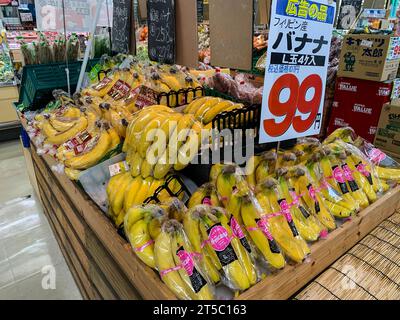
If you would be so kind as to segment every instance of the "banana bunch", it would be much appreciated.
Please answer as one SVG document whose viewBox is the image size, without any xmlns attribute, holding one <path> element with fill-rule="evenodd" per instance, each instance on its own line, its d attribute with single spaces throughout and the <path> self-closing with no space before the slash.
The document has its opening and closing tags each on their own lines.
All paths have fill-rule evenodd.
<svg viewBox="0 0 400 320">
<path fill-rule="evenodd" d="M 155 241 L 154 250 L 155 265 L 159 272 L 162 280 L 174 293 L 179 299 L 188 300 L 212 300 L 214 297 L 212 283 L 207 279 L 207 275 L 203 271 L 198 261 L 198 254 L 188 240 L 183 230 L 183 226 L 177 221 L 172 219 L 165 221 L 162 225 L 161 230 Z"/>
<path fill-rule="evenodd" d="M 264 226 L 259 227 L 262 212 L 257 203 L 250 201 L 250 199 L 254 199 L 250 187 L 242 174 L 243 173 L 235 164 L 216 164 L 211 168 L 210 179 L 214 182 L 219 199 L 227 211 L 228 215 L 232 215 L 235 219 L 235 221 L 242 230 L 247 239 L 252 239 L 252 241 L 265 260 L 274 268 L 279 269 L 285 265 L 284 259 L 275 241 Z M 259 256 L 254 251 L 254 256 Z"/>
<path fill-rule="evenodd" d="M 290 169 L 288 176 L 288 181 L 294 190 L 295 194 L 301 195 L 302 204 L 306 209 L 309 212 L 317 218 L 323 226 L 327 228 L 330 231 L 336 229 L 336 223 L 334 218 L 328 210 L 322 200 L 322 195 L 318 191 L 318 187 L 314 183 L 307 170 L 306 166 L 297 166 Z"/>
<path fill-rule="evenodd" d="M 245 173 L 246 171 L 246 179 L 251 188 L 254 189 L 256 185 L 261 183 L 267 179 L 274 176 L 277 165 L 278 154 L 275 149 L 265 152 L 260 155 L 255 155 L 251 157 L 247 163 Z"/>
<path fill-rule="evenodd" d="M 312 242 L 318 240 L 320 236 L 324 229 L 323 227 L 316 217 L 310 214 L 305 208 L 302 204 L 302 200 L 294 191 L 288 183 L 286 175 L 287 171 L 283 173 L 282 172 L 278 173 L 278 188 L 279 199 L 278 201 L 283 214 L 291 214 L 293 221 L 297 228 L 301 237 L 308 242 Z"/>
<path fill-rule="evenodd" d="M 400 182 L 400 164 L 398 163 L 392 158 L 373 146 L 373 145 L 360 137 L 357 137 L 353 129 L 348 127 L 346 128 L 340 128 L 336 130 L 329 136 L 325 139 L 324 144 L 328 145 L 331 144 L 339 144 L 347 150 L 351 151 L 351 157 L 355 160 L 356 164 L 362 163 L 363 168 L 368 168 L 369 172 L 373 173 L 373 179 L 378 180 L 378 184 L 381 192 L 385 192 L 389 189 L 389 185 L 393 182 L 398 183 Z M 374 188 L 376 193 L 376 188 Z"/>
<path fill-rule="evenodd" d="M 156 268 L 154 241 L 161 234 L 161 224 L 167 220 L 167 216 L 163 209 L 156 205 L 137 205 L 130 208 L 124 218 L 124 230 L 133 250 L 140 260 L 150 267 L 154 269 Z"/>
<path fill-rule="evenodd" d="M 177 171 L 184 169 L 197 153 L 201 143 L 201 134 L 202 126 L 200 122 L 196 121 L 193 115 L 182 115 L 163 105 L 155 105 L 141 110 L 134 115 L 134 119 L 129 125 L 127 129 L 127 135 L 123 147 L 123 151 L 127 153 L 127 160 L 130 164 L 132 176 L 136 176 L 140 175 L 144 178 L 151 177 L 158 179 L 162 179 L 173 169 Z"/>
<path fill-rule="evenodd" d="M 289 259 L 297 263 L 302 262 L 311 251 L 304 240 L 300 235 L 290 211 L 283 215 L 279 213 L 282 211 L 281 204 L 284 199 L 279 197 L 278 182 L 275 178 L 269 178 L 256 187 L 256 198 L 263 213 L 263 217 L 258 219 L 258 224 L 263 232 L 271 239 L 274 239 L 282 252 Z M 247 203 L 255 202 L 250 198 Z M 251 214 L 248 210 L 247 216 Z M 243 218 L 245 213 L 242 213 Z M 284 265 L 284 259 L 283 263 L 282 268 Z"/>
<path fill-rule="evenodd" d="M 245 290 L 256 283 L 258 279 L 257 273 L 250 254 L 232 231 L 228 218 L 222 208 L 214 207 L 207 205 L 199 205 L 194 207 L 186 214 L 190 215 L 184 221 L 184 228 L 189 238 L 195 238 L 194 243 L 200 244 L 200 248 L 203 256 L 208 258 L 208 265 L 204 269 L 211 268 L 210 279 L 216 281 L 214 274 L 222 273 L 228 286 L 234 290 L 241 291 Z M 193 223 L 187 227 L 188 220 L 197 220 L 197 223 Z"/>
<path fill-rule="evenodd" d="M 218 207 L 220 206 L 220 202 L 214 184 L 210 183 L 205 183 L 196 190 L 191 196 L 188 202 L 188 207 L 189 209 L 201 204 L 204 204 Z"/>
<path fill-rule="evenodd" d="M 132 206 L 140 205 L 148 198 L 154 195 L 155 191 L 161 186 L 164 185 L 166 179 L 155 179 L 151 177 L 148 177 L 144 179 L 140 176 L 133 177 L 130 172 L 124 172 L 110 178 L 106 190 L 109 206 L 109 216 L 118 228 L 122 223 L 126 214 Z M 180 188 L 180 183 L 175 179 L 173 179 L 169 186 L 172 192 L 177 192 Z M 161 201 L 165 201 L 170 197 L 168 192 L 166 190 L 162 190 L 158 195 L 158 199 Z"/>
<path fill-rule="evenodd" d="M 238 104 L 231 101 L 213 97 L 205 96 L 194 100 L 186 106 L 183 112 L 187 114 L 193 114 L 197 120 L 202 122 L 206 129 L 212 129 L 212 121 L 217 115 L 221 113 L 243 108 L 244 107 L 242 104 Z"/>
</svg>

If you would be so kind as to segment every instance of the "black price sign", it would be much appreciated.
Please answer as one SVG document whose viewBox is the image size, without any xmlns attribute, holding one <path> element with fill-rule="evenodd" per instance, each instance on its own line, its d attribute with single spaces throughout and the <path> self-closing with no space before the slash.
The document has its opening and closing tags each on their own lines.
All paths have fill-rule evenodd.
<svg viewBox="0 0 400 320">
<path fill-rule="evenodd" d="M 363 0 L 342 0 L 341 5 L 339 11 L 337 23 L 337 29 L 342 29 L 347 30 L 351 28 L 361 10 L 362 6 Z"/>
<path fill-rule="evenodd" d="M 132 0 L 113 0 L 113 18 L 112 41 L 112 48 L 113 52 L 122 53 L 128 53 L 130 50 L 130 34 L 133 27 L 131 24 Z"/>
<path fill-rule="evenodd" d="M 197 0 L 197 18 L 199 23 L 202 22 L 203 22 L 204 16 L 204 12 L 203 14 L 204 8 L 203 0 Z"/>
<path fill-rule="evenodd" d="M 149 56 L 151 60 L 169 64 L 175 63 L 175 4 L 174 0 L 148 0 L 147 5 L 147 14 L 149 34 L 148 35 L 148 48 Z"/>
</svg>

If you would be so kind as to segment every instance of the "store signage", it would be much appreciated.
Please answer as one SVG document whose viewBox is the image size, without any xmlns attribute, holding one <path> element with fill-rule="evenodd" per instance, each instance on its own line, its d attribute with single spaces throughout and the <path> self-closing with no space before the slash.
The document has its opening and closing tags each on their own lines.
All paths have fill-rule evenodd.
<svg viewBox="0 0 400 320">
<path fill-rule="evenodd" d="M 363 0 L 342 0 L 341 5 L 339 11 L 337 23 L 337 29 L 342 29 L 346 30 L 350 29 L 353 25 L 356 19 L 361 11 Z"/>
<path fill-rule="evenodd" d="M 113 0 L 113 17 L 112 40 L 112 51 L 118 53 L 126 53 L 130 52 L 130 34 L 134 28 L 131 22 L 132 10 L 132 0 Z"/>
<path fill-rule="evenodd" d="M 260 143 L 271 142 L 318 134 L 321 128 L 323 111 L 326 77 L 336 5 L 333 0 L 273 0 L 271 10 L 271 19 L 264 86 L 260 127 Z"/>
<path fill-rule="evenodd" d="M 64 2 L 66 28 L 67 32 L 89 32 L 93 20 L 95 16 L 98 0 L 35 0 L 35 6 L 37 25 L 37 29 L 43 31 L 49 31 L 64 32 L 63 3 Z M 107 12 L 106 1 L 104 1 L 97 26 L 107 26 L 112 25 L 112 1 L 108 1 L 108 15 Z"/>
<path fill-rule="evenodd" d="M 175 63 L 175 0 L 148 0 L 147 5 L 147 16 L 149 33 L 148 36 L 148 46 L 149 58 L 154 61 L 171 64 Z"/>
</svg>

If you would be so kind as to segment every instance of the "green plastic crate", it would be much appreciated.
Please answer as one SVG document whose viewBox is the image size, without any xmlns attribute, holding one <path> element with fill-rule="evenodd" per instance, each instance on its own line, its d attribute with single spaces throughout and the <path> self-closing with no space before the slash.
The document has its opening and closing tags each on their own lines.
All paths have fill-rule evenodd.
<svg viewBox="0 0 400 320">
<path fill-rule="evenodd" d="M 24 66 L 19 98 L 18 104 L 23 104 L 25 110 L 35 110 L 43 108 L 49 102 L 54 99 L 51 92 L 56 89 L 68 90 L 66 71 L 66 63 L 53 63 L 51 64 L 28 65 Z M 71 92 L 75 91 L 77 84 L 82 63 L 81 61 L 67 63 L 68 64 L 70 79 L 70 84 Z M 93 66 L 100 60 L 98 59 L 88 60 L 86 71 L 90 71 Z"/>
</svg>

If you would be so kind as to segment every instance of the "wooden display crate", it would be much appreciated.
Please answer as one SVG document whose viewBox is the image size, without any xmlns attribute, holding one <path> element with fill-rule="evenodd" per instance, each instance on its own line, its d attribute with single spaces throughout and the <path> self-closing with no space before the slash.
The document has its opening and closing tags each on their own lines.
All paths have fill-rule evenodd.
<svg viewBox="0 0 400 320">
<path fill-rule="evenodd" d="M 57 163 L 50 155 L 38 156 L 32 145 L 31 152 L 40 194 L 43 204 L 45 213 L 50 223 L 71 271 L 84 298 L 91 299 L 176 299 L 174 295 L 160 279 L 157 273 L 149 268 L 137 258 L 126 241 L 120 237 L 112 224 L 102 212 L 76 184 L 68 179 L 65 175 L 56 173 L 51 170 L 51 166 Z M 371 231 L 380 223 L 400 207 L 400 186 L 385 194 L 381 199 L 328 235 L 327 239 L 318 241 L 311 246 L 311 254 L 306 262 L 294 266 L 288 265 L 282 270 L 266 278 L 239 296 L 238 299 L 288 299 L 324 270 Z"/>
</svg>

